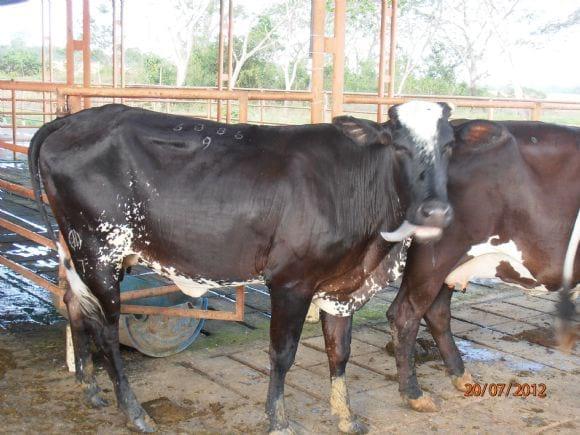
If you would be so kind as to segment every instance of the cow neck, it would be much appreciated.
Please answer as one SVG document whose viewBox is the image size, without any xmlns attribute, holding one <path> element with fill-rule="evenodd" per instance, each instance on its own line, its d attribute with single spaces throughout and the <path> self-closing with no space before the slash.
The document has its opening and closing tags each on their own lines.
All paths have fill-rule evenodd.
<svg viewBox="0 0 580 435">
<path fill-rule="evenodd" d="M 352 217 L 353 222 L 344 222 L 348 226 L 347 231 L 371 236 L 378 235 L 379 231 L 387 227 L 391 227 L 402 223 L 403 217 L 396 179 L 393 150 L 389 147 L 372 147 L 366 147 L 361 156 L 360 163 L 353 168 L 352 176 L 354 189 L 349 192 L 345 191 L 343 197 L 348 199 L 346 203 L 351 212 L 342 214 L 346 217 Z"/>
</svg>

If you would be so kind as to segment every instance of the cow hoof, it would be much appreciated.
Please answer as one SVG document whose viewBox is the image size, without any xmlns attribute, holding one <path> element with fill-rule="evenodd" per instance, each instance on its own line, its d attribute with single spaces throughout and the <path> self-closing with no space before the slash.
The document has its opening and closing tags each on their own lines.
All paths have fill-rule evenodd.
<svg viewBox="0 0 580 435">
<path fill-rule="evenodd" d="M 466 370 L 465 370 L 462 376 L 452 376 L 451 381 L 454 387 L 458 390 L 462 392 L 464 392 L 468 390 L 467 384 L 473 384 L 473 379 L 470 373 Z"/>
<path fill-rule="evenodd" d="M 412 409 L 419 412 L 438 412 L 439 408 L 431 397 L 426 395 L 423 395 L 416 399 L 407 399 L 407 402 Z"/>
<path fill-rule="evenodd" d="M 347 434 L 365 434 L 369 431 L 368 427 L 357 419 L 353 419 L 349 420 L 344 420 L 340 421 L 338 427 L 341 432 Z"/>
<path fill-rule="evenodd" d="M 143 411 L 140 416 L 134 419 L 127 422 L 127 427 L 131 430 L 136 432 L 147 433 L 152 433 L 157 431 L 157 427 L 156 424 L 150 416 L 144 411 Z"/>
<path fill-rule="evenodd" d="M 86 401 L 90 407 L 97 409 L 109 406 L 109 402 L 108 401 L 97 394 L 93 394 L 95 395 L 88 396 L 86 397 Z"/>
</svg>

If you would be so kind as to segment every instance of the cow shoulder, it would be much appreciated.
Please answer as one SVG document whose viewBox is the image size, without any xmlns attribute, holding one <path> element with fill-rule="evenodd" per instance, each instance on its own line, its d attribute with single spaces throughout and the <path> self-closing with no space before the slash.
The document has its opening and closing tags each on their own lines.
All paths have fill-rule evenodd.
<svg viewBox="0 0 580 435">
<path fill-rule="evenodd" d="M 387 145 L 391 143 L 391 134 L 387 127 L 378 123 L 369 120 L 356 118 L 351 116 L 339 116 L 334 118 L 333 119 L 333 125 L 353 142 L 357 145 L 362 146 L 366 146 L 374 144 L 380 144 Z"/>
<path fill-rule="evenodd" d="M 482 120 L 473 120 L 454 126 L 455 142 L 454 151 L 465 152 L 484 152 L 491 149 L 503 146 L 515 139 L 505 126 L 492 121 Z"/>
</svg>

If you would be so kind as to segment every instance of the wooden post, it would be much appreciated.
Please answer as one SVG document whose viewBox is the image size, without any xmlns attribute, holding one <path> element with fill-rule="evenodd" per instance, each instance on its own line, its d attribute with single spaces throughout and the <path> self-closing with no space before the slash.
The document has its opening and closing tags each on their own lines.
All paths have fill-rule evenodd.
<svg viewBox="0 0 580 435">
<path fill-rule="evenodd" d="M 311 112 L 311 123 L 319 123 L 324 121 L 324 38 L 325 8 L 325 0 L 312 0 L 311 27 L 311 59 L 312 63 L 311 72 L 311 91 L 312 95 Z"/>
<path fill-rule="evenodd" d="M 390 39 L 389 64 L 389 76 L 388 97 L 393 99 L 394 95 L 395 77 L 396 72 L 395 69 L 396 65 L 395 63 L 396 59 L 397 31 L 397 16 L 398 0 L 391 0 L 391 16 Z"/>
<path fill-rule="evenodd" d="M 344 74 L 345 19 L 346 11 L 346 0 L 335 0 L 333 50 L 332 48 L 333 64 L 332 99 L 332 117 L 340 116 L 343 112 Z"/>
<path fill-rule="evenodd" d="M 72 337 L 72 333 L 70 323 L 68 323 L 66 327 L 66 337 L 65 341 L 66 343 L 65 347 L 66 351 L 66 360 L 68 371 L 72 373 L 76 372 L 75 357 L 74 350 L 74 346 Z"/>
</svg>

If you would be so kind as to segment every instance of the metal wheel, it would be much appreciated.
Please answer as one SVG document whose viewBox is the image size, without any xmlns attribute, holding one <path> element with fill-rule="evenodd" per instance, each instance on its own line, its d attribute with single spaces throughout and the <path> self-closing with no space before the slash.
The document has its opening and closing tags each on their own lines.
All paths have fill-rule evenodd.
<svg viewBox="0 0 580 435">
<path fill-rule="evenodd" d="M 121 343 L 133 347 L 146 355 L 153 357 L 163 357 L 179 353 L 190 345 L 199 335 L 205 323 L 205 319 L 172 317 L 153 315 L 140 315 L 129 314 L 121 316 L 119 327 L 119 335 Z M 156 301 L 150 305 L 195 309 L 207 309 L 208 303 L 208 298 L 192 298 L 180 293 L 163 296 L 161 303 Z M 175 301 L 177 297 L 181 301 Z M 141 300 L 135 303 L 142 303 Z"/>
</svg>

